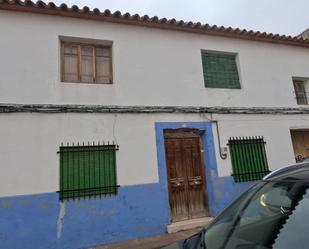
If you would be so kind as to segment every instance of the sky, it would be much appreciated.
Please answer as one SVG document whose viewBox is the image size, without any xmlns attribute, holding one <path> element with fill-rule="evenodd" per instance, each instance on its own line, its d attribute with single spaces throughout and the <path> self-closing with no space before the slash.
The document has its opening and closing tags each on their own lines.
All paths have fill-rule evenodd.
<svg viewBox="0 0 309 249">
<path fill-rule="evenodd" d="M 309 0 L 190 0 L 192 1 L 184 0 L 54 0 L 53 2 L 57 4 L 65 3 L 69 5 L 77 5 L 80 7 L 87 6 L 91 8 L 98 8 L 102 11 L 108 9 L 114 11 L 118 10 L 132 14 L 137 13 L 141 15 L 147 14 L 150 16 L 156 16 L 188 21 L 199 21 L 203 23 L 214 24 L 221 26 L 250 29 L 258 31 L 291 35 L 298 35 L 309 27 Z"/>
</svg>

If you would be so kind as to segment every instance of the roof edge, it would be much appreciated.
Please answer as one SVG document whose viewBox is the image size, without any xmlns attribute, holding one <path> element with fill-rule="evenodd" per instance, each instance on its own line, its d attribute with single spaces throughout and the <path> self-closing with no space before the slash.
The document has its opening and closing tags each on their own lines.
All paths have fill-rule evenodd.
<svg viewBox="0 0 309 249">
<path fill-rule="evenodd" d="M 205 24 L 190 22 L 178 21 L 174 19 L 169 20 L 165 18 L 160 19 L 156 16 L 150 17 L 146 15 L 140 16 L 137 14 L 132 15 L 128 13 L 123 14 L 119 11 L 112 12 L 108 9 L 102 12 L 96 8 L 92 10 L 87 6 L 80 8 L 75 5 L 69 7 L 65 4 L 57 5 L 51 2 L 47 5 L 42 1 L 38 1 L 35 3 L 30 0 L 20 1 L 22 0 L 0 0 L 0 10 L 14 11 L 19 12 L 43 14 L 58 16 L 75 18 L 93 20 L 114 23 L 139 26 L 153 28 L 194 33 L 231 38 L 246 40 L 257 41 L 280 44 L 304 47 L 309 47 L 309 40 L 298 36 L 294 37 L 290 36 L 262 32 L 243 29 L 227 27 Z"/>
</svg>

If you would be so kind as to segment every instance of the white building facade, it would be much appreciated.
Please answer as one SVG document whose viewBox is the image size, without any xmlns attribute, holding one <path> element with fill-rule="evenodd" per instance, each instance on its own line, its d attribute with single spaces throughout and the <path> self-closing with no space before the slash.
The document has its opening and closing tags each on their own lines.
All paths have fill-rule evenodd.
<svg viewBox="0 0 309 249">
<path fill-rule="evenodd" d="M 261 34 L 170 22 L 104 12 L 72 9 L 50 5 L 2 1 L 0 5 L 0 75 L 0 153 L 1 159 L 0 190 L 0 243 L 6 248 L 81 248 L 165 233 L 169 225 L 179 221 L 215 215 L 249 186 L 268 172 L 303 159 L 309 156 L 309 111 L 306 94 L 309 76 L 309 41 L 303 39 Z"/>
</svg>

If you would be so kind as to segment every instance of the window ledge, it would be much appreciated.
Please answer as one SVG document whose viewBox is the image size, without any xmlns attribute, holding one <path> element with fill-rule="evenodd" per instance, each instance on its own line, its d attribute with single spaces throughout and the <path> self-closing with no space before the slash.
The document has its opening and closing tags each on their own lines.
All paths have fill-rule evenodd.
<svg viewBox="0 0 309 249">
<path fill-rule="evenodd" d="M 81 82 L 65 81 L 60 81 L 60 83 L 69 84 L 75 84 L 90 85 L 114 85 L 114 84 L 113 82 L 109 83 L 105 83 L 91 82 L 87 83 L 89 82 Z"/>
</svg>

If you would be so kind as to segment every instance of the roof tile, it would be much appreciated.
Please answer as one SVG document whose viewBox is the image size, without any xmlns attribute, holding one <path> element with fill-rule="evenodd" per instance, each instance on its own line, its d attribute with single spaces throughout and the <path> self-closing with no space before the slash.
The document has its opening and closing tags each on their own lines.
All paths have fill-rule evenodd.
<svg viewBox="0 0 309 249">
<path fill-rule="evenodd" d="M 0 0 L 0 10 L 22 11 L 35 13 L 56 15 L 79 18 L 86 18 L 104 21 L 133 25 L 146 26 L 154 28 L 161 28 L 181 31 L 198 33 L 242 39 L 253 40 L 291 45 L 298 46 L 309 47 L 309 39 L 305 39 L 297 36 L 295 37 L 250 30 L 228 27 L 207 24 L 202 24 L 199 22 L 185 22 L 181 20 L 162 18 L 160 20 L 158 16 L 149 17 L 147 14 L 141 17 L 137 14 L 132 15 L 128 13 L 123 14 L 119 11 L 115 11 L 114 13 L 107 9 L 102 12 L 96 8 L 92 10 L 87 6 L 80 8 L 75 5 L 68 7 L 64 2 L 58 6 L 52 2 L 46 3 L 40 0 L 36 2 L 29 0 L 22 1 L 20 0 Z"/>
</svg>

